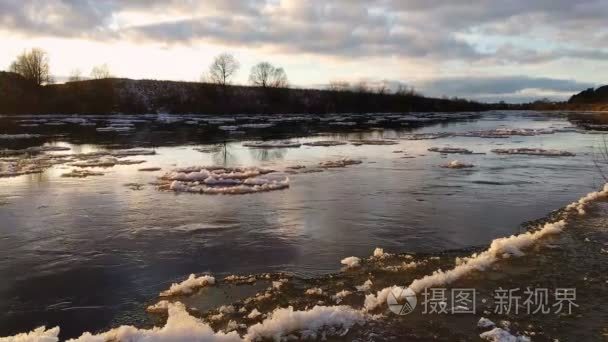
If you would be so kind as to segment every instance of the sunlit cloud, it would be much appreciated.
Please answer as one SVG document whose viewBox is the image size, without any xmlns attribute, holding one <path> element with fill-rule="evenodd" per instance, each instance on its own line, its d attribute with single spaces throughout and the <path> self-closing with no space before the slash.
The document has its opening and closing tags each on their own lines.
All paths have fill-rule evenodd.
<svg viewBox="0 0 608 342">
<path fill-rule="evenodd" d="M 39 46 L 50 52 L 53 73 L 66 76 L 75 67 L 87 73 L 94 65 L 107 63 L 117 76 L 136 78 L 156 78 L 193 81 L 199 78 L 214 55 L 226 51 L 236 54 L 243 66 L 237 78 L 237 82 L 246 83 L 249 68 L 261 60 L 267 60 L 285 67 L 293 86 L 323 85 L 333 80 L 393 80 L 426 88 L 432 81 L 465 82 L 471 78 L 500 81 L 522 74 L 528 76 L 520 80 L 531 82 L 525 89 L 539 89 L 538 94 L 551 89 L 539 88 L 532 79 L 572 79 L 585 85 L 603 82 L 595 70 L 608 67 L 608 28 L 603 24 L 608 13 L 608 6 L 601 0 L 568 1 L 556 0 L 493 2 L 478 0 L 431 1 L 427 0 L 339 0 L 330 2 L 318 0 L 214 0 L 202 2 L 179 0 L 83 1 L 61 0 L 0 1 L 0 39 L 5 52 L 0 57 L 0 68 L 5 68 L 16 54 L 29 47 Z M 572 63 L 585 66 L 565 73 L 562 65 Z M 470 97 L 477 93 L 451 94 Z M 561 89 L 557 97 L 563 98 Z"/>
</svg>

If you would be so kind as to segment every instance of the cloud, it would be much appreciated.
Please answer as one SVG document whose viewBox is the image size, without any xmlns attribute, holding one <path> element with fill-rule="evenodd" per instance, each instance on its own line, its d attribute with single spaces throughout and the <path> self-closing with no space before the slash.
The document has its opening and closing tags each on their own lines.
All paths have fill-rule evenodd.
<svg viewBox="0 0 608 342">
<path fill-rule="evenodd" d="M 537 0 L 488 1 L 484 0 L 338 0 L 329 2 L 322 0 L 212 0 L 203 2 L 180 0 L 124 0 L 87 1 L 75 0 L 39 0 L 7 1 L 0 1 L 0 29 L 32 36 L 78 37 L 99 40 L 124 40 L 162 42 L 170 44 L 194 44 L 200 41 L 232 46 L 266 47 L 284 53 L 304 53 L 351 58 L 378 56 L 503 64 L 508 63 L 536 64 L 564 58 L 605 59 L 608 53 L 601 48 L 589 49 L 590 43 L 599 44 L 608 40 L 608 32 L 603 24 L 608 12 L 608 7 L 603 0 Z M 483 42 L 497 38 L 520 38 L 533 35 L 535 39 L 545 37 L 554 44 L 537 47 L 503 45 L 492 51 L 480 49 L 480 42 L 463 40 L 462 36 L 475 31 Z"/>
<path fill-rule="evenodd" d="M 515 102 L 526 101 L 546 97 L 555 100 L 564 100 L 573 94 L 585 89 L 596 86 L 593 83 L 581 82 L 573 80 L 557 79 L 544 77 L 512 76 L 503 77 L 497 76 L 495 77 L 465 77 L 443 78 L 422 82 L 417 85 L 424 94 L 436 96 L 448 95 L 480 100 L 483 101 L 498 101 L 503 100 L 509 102 Z"/>
</svg>

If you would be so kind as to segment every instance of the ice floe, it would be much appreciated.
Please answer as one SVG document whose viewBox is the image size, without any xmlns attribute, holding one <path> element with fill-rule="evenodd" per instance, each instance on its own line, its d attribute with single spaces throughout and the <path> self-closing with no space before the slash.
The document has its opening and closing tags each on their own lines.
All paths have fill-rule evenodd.
<svg viewBox="0 0 608 342">
<path fill-rule="evenodd" d="M 59 341 L 58 335 L 60 331 L 59 327 L 55 327 L 51 329 L 47 329 L 43 326 L 30 331 L 32 332 L 22 333 L 8 337 L 0 337 L 0 342 L 55 342 Z"/>
<path fill-rule="evenodd" d="M 363 324 L 365 321 L 365 314 L 348 306 L 316 306 L 309 310 L 295 311 L 292 307 L 275 309 L 263 322 L 250 326 L 244 340 L 251 341 L 258 341 L 266 339 L 282 340 L 291 334 L 297 334 L 300 336 L 293 336 L 294 339 L 315 339 L 321 336 L 344 336 L 355 324 Z"/>
<path fill-rule="evenodd" d="M 147 312 L 152 313 L 166 313 L 168 310 L 170 302 L 166 300 L 162 300 L 153 305 L 148 306 L 146 309 Z"/>
<path fill-rule="evenodd" d="M 186 295 L 191 294 L 194 290 L 211 285 L 215 285 L 215 279 L 213 276 L 205 275 L 197 277 L 192 273 L 187 279 L 179 283 L 173 283 L 169 289 L 161 292 L 160 295 L 162 297 L 166 297 L 180 295 Z"/>
<path fill-rule="evenodd" d="M 433 147 L 428 149 L 428 151 L 432 152 L 436 152 L 444 154 L 472 154 L 473 152 L 467 149 L 462 148 L 446 147 Z"/>
<path fill-rule="evenodd" d="M 301 146 L 301 144 L 297 142 L 287 141 L 263 141 L 261 142 L 251 142 L 243 143 L 242 145 L 246 147 L 255 148 L 297 148 Z"/>
<path fill-rule="evenodd" d="M 348 143 L 341 141 L 325 140 L 323 141 L 315 141 L 302 144 L 306 146 L 323 147 L 338 146 L 342 145 L 346 145 Z"/>
<path fill-rule="evenodd" d="M 220 331 L 216 332 L 207 324 L 188 313 L 184 304 L 177 302 L 168 305 L 168 320 L 163 328 L 156 327 L 149 329 L 141 329 L 131 326 L 123 326 L 98 334 L 94 335 L 90 333 L 86 333 L 75 339 L 69 340 L 69 342 L 82 342 L 127 341 L 131 342 L 170 341 L 190 341 L 233 342 L 244 341 L 236 332 L 225 333 Z"/>
<path fill-rule="evenodd" d="M 477 324 L 478 329 L 479 328 L 485 329 L 496 326 L 495 325 L 495 323 L 488 319 L 484 317 L 481 317 Z"/>
<path fill-rule="evenodd" d="M 343 300 L 343 299 L 352 294 L 352 292 L 347 290 L 342 290 L 331 297 L 337 304 L 341 303 Z"/>
<path fill-rule="evenodd" d="M 483 333 L 479 335 L 482 340 L 493 342 L 528 342 L 532 340 L 529 337 L 525 336 L 515 336 L 506 330 L 499 328 L 495 328 L 491 330 Z"/>
<path fill-rule="evenodd" d="M 355 165 L 360 164 L 363 162 L 361 160 L 357 160 L 348 158 L 345 158 L 341 159 L 335 160 L 320 162 L 319 165 L 320 167 L 325 168 L 342 168 L 351 165 Z"/>
<path fill-rule="evenodd" d="M 38 134 L 29 134 L 25 133 L 23 134 L 0 134 L 0 139 L 12 140 L 19 139 L 27 139 L 38 138 L 42 136 Z"/>
<path fill-rule="evenodd" d="M 289 187 L 289 178 L 285 176 L 274 174 L 270 174 L 275 171 L 255 167 L 243 168 L 203 167 L 189 167 L 176 169 L 166 174 L 160 178 L 161 182 L 160 189 L 171 190 L 177 192 L 186 192 L 206 194 L 246 194 L 284 189 Z"/>
<path fill-rule="evenodd" d="M 147 167 L 143 168 L 139 168 L 138 171 L 145 172 L 150 172 L 159 171 L 162 169 L 159 167 Z"/>
<path fill-rule="evenodd" d="M 247 316 L 247 318 L 251 319 L 255 319 L 262 315 L 257 309 L 258 308 L 254 308 Z"/>
<path fill-rule="evenodd" d="M 442 168 L 459 169 L 468 168 L 472 168 L 476 166 L 470 163 L 462 162 L 458 160 L 454 160 L 450 162 L 441 166 Z"/>
<path fill-rule="evenodd" d="M 360 266 L 361 260 L 360 258 L 353 256 L 349 257 L 348 257 L 341 260 L 341 264 L 342 264 L 350 268 L 352 268 Z"/>
<path fill-rule="evenodd" d="M 524 155 L 545 156 L 575 156 L 575 154 L 567 151 L 553 150 L 551 149 L 549 150 L 537 148 L 512 148 L 510 149 L 493 149 L 492 152 L 498 154 Z"/>
<path fill-rule="evenodd" d="M 320 288 L 309 288 L 311 289 L 307 289 L 305 292 L 306 295 L 315 295 L 320 296 L 318 295 L 323 295 L 323 290 Z"/>
<path fill-rule="evenodd" d="M 350 143 L 355 146 L 368 145 L 395 145 L 399 144 L 399 142 L 394 140 L 351 140 Z"/>
<path fill-rule="evenodd" d="M 90 171 L 88 170 L 82 170 L 74 169 L 70 171 L 71 172 L 61 174 L 61 177 L 76 178 L 85 178 L 91 176 L 101 176 L 105 174 L 101 172 Z"/>
</svg>

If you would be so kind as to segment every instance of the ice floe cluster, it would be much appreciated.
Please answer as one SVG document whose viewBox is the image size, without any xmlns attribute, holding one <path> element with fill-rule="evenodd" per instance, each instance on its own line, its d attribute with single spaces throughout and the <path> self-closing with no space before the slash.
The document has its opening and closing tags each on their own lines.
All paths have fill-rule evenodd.
<svg viewBox="0 0 608 342">
<path fill-rule="evenodd" d="M 289 178 L 282 175 L 276 174 L 271 170 L 256 167 L 242 168 L 214 167 L 188 167 L 186 168 L 178 168 L 164 175 L 160 178 L 161 184 L 159 189 L 171 190 L 177 192 L 185 192 L 207 194 L 245 194 L 278 190 L 284 189 L 289 187 Z"/>
</svg>

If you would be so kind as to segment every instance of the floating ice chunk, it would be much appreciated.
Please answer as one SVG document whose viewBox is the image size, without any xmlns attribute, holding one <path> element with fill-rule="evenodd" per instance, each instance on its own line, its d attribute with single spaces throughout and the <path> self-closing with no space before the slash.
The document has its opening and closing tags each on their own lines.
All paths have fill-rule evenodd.
<svg viewBox="0 0 608 342">
<path fill-rule="evenodd" d="M 206 194 L 244 194 L 284 189 L 289 187 L 289 177 L 268 174 L 274 171 L 257 168 L 246 168 L 190 167 L 188 168 L 180 168 L 166 174 L 160 178 L 161 182 L 160 188 L 180 192 L 188 192 Z"/>
<path fill-rule="evenodd" d="M 476 166 L 474 165 L 469 163 L 463 162 L 456 160 L 454 160 L 450 162 L 441 166 L 442 168 L 459 169 L 468 168 L 472 168 Z"/>
<path fill-rule="evenodd" d="M 328 147 L 333 146 L 346 145 L 346 142 L 338 141 L 327 140 L 325 141 L 316 141 L 304 143 L 303 145 L 308 146 L 313 146 Z"/>
<path fill-rule="evenodd" d="M 364 307 L 366 310 L 370 311 L 380 306 L 385 304 L 389 295 L 394 291 L 401 290 L 401 287 L 395 285 L 395 286 L 385 288 L 379 291 L 375 294 L 369 294 L 365 296 Z"/>
<path fill-rule="evenodd" d="M 337 293 L 333 296 L 331 298 L 338 304 L 342 302 L 344 298 L 352 294 L 352 292 L 347 290 L 343 290 Z"/>
<path fill-rule="evenodd" d="M 311 289 L 307 289 L 305 292 L 306 295 L 323 295 L 323 290 L 320 288 L 309 288 Z"/>
<path fill-rule="evenodd" d="M 498 154 L 511 154 L 524 155 L 547 156 L 575 156 L 575 154 L 567 151 L 553 150 L 548 150 L 537 148 L 513 148 L 511 149 L 493 149 L 492 152 Z"/>
<path fill-rule="evenodd" d="M 450 137 L 452 135 L 448 133 L 423 133 L 421 134 L 411 134 L 403 136 L 402 139 L 407 140 L 432 140 L 442 138 Z"/>
<path fill-rule="evenodd" d="M 288 279 L 280 279 L 277 281 L 273 281 L 272 284 L 273 289 L 280 290 L 288 281 Z"/>
<path fill-rule="evenodd" d="M 237 131 L 239 128 L 239 126 L 231 125 L 221 125 L 223 126 L 218 126 L 218 129 L 225 131 Z"/>
<path fill-rule="evenodd" d="M 480 338 L 487 341 L 494 342 L 529 342 L 530 338 L 526 336 L 515 336 L 503 329 L 499 328 L 493 328 L 495 329 L 480 334 Z"/>
<path fill-rule="evenodd" d="M 347 158 L 331 161 L 327 161 L 319 163 L 319 166 L 323 168 L 340 168 L 345 167 L 351 165 L 361 164 L 363 162 L 360 160 L 355 160 Z"/>
<path fill-rule="evenodd" d="M 42 136 L 38 134 L 37 134 L 0 134 L 0 139 L 12 140 L 19 139 L 27 139 L 38 138 Z"/>
<path fill-rule="evenodd" d="M 168 305 L 168 318 L 165 326 L 161 328 L 157 327 L 150 329 L 141 329 L 131 326 L 124 326 L 105 332 L 95 335 L 89 333 L 85 333 L 77 339 L 70 340 L 67 342 L 93 342 L 116 341 L 142 342 L 161 341 L 183 341 L 236 342 L 241 342 L 244 340 L 235 332 L 226 333 L 222 332 L 214 332 L 210 326 L 199 319 L 192 316 L 188 313 L 185 306 L 180 303 L 173 303 Z"/>
<path fill-rule="evenodd" d="M 261 313 L 256 309 L 258 308 L 254 308 L 247 316 L 247 318 L 251 319 L 255 319 L 261 315 Z"/>
<path fill-rule="evenodd" d="M 343 335 L 356 324 L 362 324 L 365 320 L 364 314 L 360 311 L 347 306 L 334 306 L 330 307 L 322 306 L 316 306 L 311 309 L 306 311 L 294 311 L 293 307 L 275 309 L 263 322 L 250 326 L 244 340 L 255 341 L 267 339 L 281 340 L 290 334 L 296 333 L 301 334 L 301 339 L 315 339 L 322 335 Z"/>
<path fill-rule="evenodd" d="M 487 328 L 494 327 L 495 325 L 495 323 L 488 319 L 484 317 L 481 317 L 477 324 L 478 328 L 486 329 Z"/>
<path fill-rule="evenodd" d="M 81 170 L 73 169 L 73 170 L 67 173 L 65 173 L 61 174 L 61 177 L 76 178 L 85 178 L 91 176 L 101 176 L 105 174 L 101 172 L 97 172 L 86 170 Z"/>
<path fill-rule="evenodd" d="M 100 157 L 102 158 L 81 161 L 72 163 L 72 167 L 73 166 L 85 168 L 83 167 L 112 167 L 116 165 L 129 165 L 145 163 L 145 160 L 120 160 L 116 158 L 112 157 Z"/>
<path fill-rule="evenodd" d="M 96 131 L 101 132 L 126 132 L 130 131 L 134 129 L 134 127 L 130 126 L 109 126 L 105 127 L 98 127 L 97 126 Z"/>
<path fill-rule="evenodd" d="M 224 282 L 230 283 L 241 284 L 251 284 L 256 282 L 256 277 L 251 275 L 247 276 L 230 275 L 224 278 Z"/>
<path fill-rule="evenodd" d="M 297 142 L 285 141 L 263 141 L 261 142 L 255 142 L 243 143 L 242 145 L 246 147 L 255 148 L 297 148 L 301 146 L 301 144 Z"/>
<path fill-rule="evenodd" d="M 60 151 L 66 151 L 71 150 L 71 148 L 63 146 L 54 146 L 44 145 L 46 146 L 30 147 L 24 150 L 25 152 L 30 153 L 55 152 Z"/>
<path fill-rule="evenodd" d="M 357 286 L 354 287 L 360 292 L 365 292 L 371 290 L 371 288 L 373 284 L 371 280 L 369 278 L 368 280 L 364 282 L 364 284 Z"/>
<path fill-rule="evenodd" d="M 360 266 L 361 259 L 357 257 L 353 256 L 349 257 L 348 257 L 341 260 L 341 264 L 345 265 L 350 268 L 352 268 Z"/>
<path fill-rule="evenodd" d="M 59 336 L 60 329 L 59 327 L 55 327 L 51 329 L 47 329 L 43 326 L 26 333 L 21 333 L 13 336 L 5 337 L 0 337 L 0 342 L 55 342 L 59 341 L 58 334 Z"/>
<path fill-rule="evenodd" d="M 438 147 L 432 147 L 434 148 L 429 148 L 428 151 L 432 152 L 436 152 L 444 154 L 472 154 L 473 152 L 469 150 L 463 148 L 445 147 L 440 148 Z"/>
<path fill-rule="evenodd" d="M 160 293 L 161 298 L 162 297 L 174 296 L 179 295 L 187 295 L 192 293 L 196 289 L 204 287 L 215 284 L 215 277 L 206 275 L 200 277 L 196 277 L 193 273 L 187 279 L 180 283 L 173 283 L 169 289 Z"/>
<path fill-rule="evenodd" d="M 383 258 L 387 256 L 389 256 L 389 254 L 384 252 L 385 251 L 381 248 L 375 248 L 374 252 L 373 253 L 373 257 L 378 258 Z"/>
<path fill-rule="evenodd" d="M 148 306 L 146 309 L 147 312 L 152 313 L 166 313 L 168 310 L 170 303 L 170 302 L 166 300 L 162 300 L 157 303 L 153 305 Z"/>
<path fill-rule="evenodd" d="M 241 124 L 237 127 L 248 129 L 263 129 L 272 127 L 275 125 L 272 123 L 252 123 L 248 124 Z"/>
<path fill-rule="evenodd" d="M 351 140 L 350 143 L 355 146 L 368 145 L 394 145 L 399 144 L 399 142 L 394 140 Z"/>
<path fill-rule="evenodd" d="M 0 161 L 0 177 L 12 177 L 29 174 L 42 173 L 44 170 L 44 165 L 42 165 L 33 160 L 27 160 L 23 160 L 13 161 L 8 162 Z"/>
<path fill-rule="evenodd" d="M 150 172 L 159 171 L 162 169 L 159 167 L 148 167 L 144 168 L 139 168 L 138 171 L 145 172 Z"/>
</svg>

